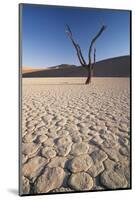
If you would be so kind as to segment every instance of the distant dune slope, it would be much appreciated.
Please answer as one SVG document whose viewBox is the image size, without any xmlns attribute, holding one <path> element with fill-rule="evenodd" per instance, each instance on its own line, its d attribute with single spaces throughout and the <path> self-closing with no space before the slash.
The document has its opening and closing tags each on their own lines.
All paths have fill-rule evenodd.
<svg viewBox="0 0 135 200">
<path fill-rule="evenodd" d="M 99 77 L 130 77 L 130 56 L 120 56 L 122 57 L 118 57 L 105 60 L 97 62 L 95 65 L 94 72 L 94 76 Z M 87 71 L 84 67 L 80 66 L 79 67 L 72 65 L 63 64 L 61 65 L 52 67 L 48 69 L 35 71 L 26 73 L 28 72 L 23 73 L 23 77 L 63 77 L 83 77 L 87 76 Z"/>
</svg>

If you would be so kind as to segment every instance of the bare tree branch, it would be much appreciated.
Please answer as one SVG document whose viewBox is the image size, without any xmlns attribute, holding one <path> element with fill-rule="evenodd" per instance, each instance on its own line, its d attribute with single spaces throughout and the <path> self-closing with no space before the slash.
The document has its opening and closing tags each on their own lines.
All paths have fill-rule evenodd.
<svg viewBox="0 0 135 200">
<path fill-rule="evenodd" d="M 81 65 L 84 66 L 84 63 L 82 61 L 79 53 L 77 49 L 77 55 Z"/>
<path fill-rule="evenodd" d="M 76 50 L 78 58 L 80 62 L 80 64 L 84 66 L 85 64 L 86 66 L 86 63 L 82 54 L 80 46 L 77 44 L 76 43 L 73 38 L 73 36 L 70 28 L 67 24 L 66 27 L 66 29 L 67 27 L 66 32 L 68 36 L 72 42 Z"/>
<path fill-rule="evenodd" d="M 106 28 L 106 27 L 107 26 L 103 25 L 97 34 L 92 40 L 90 45 L 88 57 L 89 59 L 89 64 L 91 64 L 91 54 L 93 45 L 97 39 L 102 33 Z"/>
<path fill-rule="evenodd" d="M 94 58 L 93 63 L 91 67 L 92 71 L 96 62 L 96 48 L 94 48 Z"/>
<path fill-rule="evenodd" d="M 82 54 L 80 46 L 77 44 L 79 52 L 79 53 L 84 64 L 86 65 L 86 63 Z"/>
</svg>

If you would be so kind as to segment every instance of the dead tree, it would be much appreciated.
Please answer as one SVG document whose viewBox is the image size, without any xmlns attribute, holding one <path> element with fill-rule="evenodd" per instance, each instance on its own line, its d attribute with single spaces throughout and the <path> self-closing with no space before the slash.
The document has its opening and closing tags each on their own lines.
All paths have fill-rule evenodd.
<svg viewBox="0 0 135 200">
<path fill-rule="evenodd" d="M 96 35 L 91 41 L 88 54 L 88 65 L 86 62 L 82 54 L 81 48 L 80 48 L 79 44 L 78 44 L 74 41 L 72 32 L 69 26 L 67 24 L 66 26 L 66 32 L 68 36 L 72 42 L 73 46 L 75 47 L 78 58 L 81 65 L 87 70 L 88 74 L 87 79 L 85 83 L 85 84 L 89 84 L 91 81 L 91 79 L 93 75 L 94 67 L 96 60 L 96 48 L 94 48 L 93 63 L 92 62 L 91 56 L 93 48 L 93 46 L 97 39 L 102 33 L 106 28 L 106 27 L 104 24 Z"/>
</svg>

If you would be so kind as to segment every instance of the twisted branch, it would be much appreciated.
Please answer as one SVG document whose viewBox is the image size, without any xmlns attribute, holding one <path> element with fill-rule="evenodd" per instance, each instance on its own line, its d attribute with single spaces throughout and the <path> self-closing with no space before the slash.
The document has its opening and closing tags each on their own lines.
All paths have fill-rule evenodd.
<svg viewBox="0 0 135 200">
<path fill-rule="evenodd" d="M 96 48 L 94 48 L 94 60 L 92 65 L 91 63 L 91 68 L 93 71 L 94 66 L 96 62 Z"/>
<path fill-rule="evenodd" d="M 68 36 L 72 42 L 72 43 L 74 46 L 76 50 L 77 54 L 79 60 L 81 65 L 86 66 L 86 62 L 82 54 L 81 49 L 79 45 L 80 44 L 78 44 L 74 41 L 72 33 L 70 28 L 67 24 L 66 27 L 66 32 Z"/>
<path fill-rule="evenodd" d="M 89 66 L 91 63 L 91 54 L 93 45 L 97 39 L 102 33 L 106 28 L 106 27 L 107 26 L 103 25 L 97 34 L 92 40 L 90 45 L 88 57 L 89 59 Z"/>
</svg>

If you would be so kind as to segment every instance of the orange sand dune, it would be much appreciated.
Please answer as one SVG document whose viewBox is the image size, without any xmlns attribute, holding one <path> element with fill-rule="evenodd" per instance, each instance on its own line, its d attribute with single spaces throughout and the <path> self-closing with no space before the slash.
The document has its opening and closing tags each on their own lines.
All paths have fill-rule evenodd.
<svg viewBox="0 0 135 200">
<path fill-rule="evenodd" d="M 39 71 L 46 70 L 46 68 L 38 68 L 26 67 L 22 67 L 22 74 L 34 72 Z"/>
</svg>

